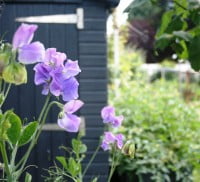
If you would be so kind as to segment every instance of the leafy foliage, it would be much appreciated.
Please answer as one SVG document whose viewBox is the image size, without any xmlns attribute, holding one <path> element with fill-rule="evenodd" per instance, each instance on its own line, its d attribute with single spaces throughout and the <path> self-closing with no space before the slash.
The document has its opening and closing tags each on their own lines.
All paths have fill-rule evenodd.
<svg viewBox="0 0 200 182">
<path fill-rule="evenodd" d="M 199 61 L 200 53 L 199 54 L 200 46 L 200 42 L 199 27 L 200 14 L 198 13 L 200 9 L 200 4 L 197 0 L 196 2 L 192 1 L 183 0 L 179 1 L 175 0 L 173 2 L 173 7 L 169 10 L 164 13 L 162 19 L 161 24 L 157 32 L 156 39 L 155 48 L 158 50 L 162 50 L 162 51 L 169 47 L 177 54 L 179 59 L 188 59 L 195 70 L 198 71 L 200 70 L 200 59 Z"/>
<path fill-rule="evenodd" d="M 190 88 L 195 96 L 196 99 L 186 103 L 183 97 L 184 94 L 179 91 L 181 87 L 175 80 L 166 81 L 162 80 L 158 80 L 152 83 L 147 82 L 145 77 L 137 67 L 132 64 L 135 61 L 133 56 L 131 60 L 124 57 L 121 61 L 122 66 L 120 75 L 123 79 L 118 89 L 118 93 L 119 97 L 116 97 L 116 91 L 110 92 L 110 103 L 118 108 L 118 114 L 122 114 L 126 118 L 124 121 L 120 132 L 123 133 L 128 140 L 133 140 L 136 145 L 135 159 L 131 159 L 121 155 L 120 165 L 118 168 L 118 172 L 127 174 L 131 177 L 135 173 L 139 176 L 150 174 L 152 181 L 170 181 L 171 173 L 174 173 L 176 178 L 175 181 L 182 180 L 180 181 L 188 182 L 193 180 L 193 171 L 199 171 L 199 159 L 200 143 L 199 139 L 200 135 L 200 114 L 199 116 L 200 103 L 197 99 L 199 96 L 199 85 L 191 85 L 195 88 Z"/>
</svg>

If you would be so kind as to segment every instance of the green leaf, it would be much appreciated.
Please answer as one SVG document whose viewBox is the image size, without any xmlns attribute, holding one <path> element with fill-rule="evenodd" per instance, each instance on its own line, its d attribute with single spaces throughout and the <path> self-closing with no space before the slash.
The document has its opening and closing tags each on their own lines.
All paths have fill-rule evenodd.
<svg viewBox="0 0 200 182">
<path fill-rule="evenodd" d="M 70 157 L 68 161 L 68 172 L 74 177 L 78 175 L 81 170 L 81 164 L 77 162 L 76 162 L 74 158 Z"/>
<path fill-rule="evenodd" d="M 80 150 L 79 153 L 86 153 L 87 149 L 87 146 L 85 144 L 81 144 L 80 146 Z"/>
<path fill-rule="evenodd" d="M 7 136 L 9 140 L 13 145 L 16 144 L 16 143 L 18 140 L 20 136 L 22 126 L 21 123 L 21 119 L 15 114 L 11 111 L 10 111 L 6 113 L 6 118 L 5 116 L 6 122 L 7 120 L 10 124 L 10 126 L 7 130 Z"/>
<path fill-rule="evenodd" d="M 162 35 L 164 33 L 168 26 L 171 21 L 172 17 L 174 13 L 174 11 L 170 10 L 172 11 L 168 11 L 163 14 L 161 24 L 159 30 L 156 35 L 156 37 L 158 37 Z"/>
<path fill-rule="evenodd" d="M 19 141 L 18 145 L 21 146 L 27 144 L 29 142 L 36 131 L 37 130 L 38 122 L 36 121 L 32 122 L 31 122 L 26 126 L 25 126 L 23 130 L 20 138 Z"/>
<path fill-rule="evenodd" d="M 81 141 L 76 139 L 72 139 L 72 147 L 75 153 L 78 154 L 79 152 L 80 145 L 83 143 Z"/>
<path fill-rule="evenodd" d="M 189 50 L 188 48 L 189 52 L 188 50 L 189 54 L 189 60 L 193 69 L 197 71 L 199 71 L 200 69 L 200 50 L 199 52 L 200 48 L 200 36 L 197 36 L 196 38 L 195 36 L 189 45 Z"/>
<path fill-rule="evenodd" d="M 164 34 L 162 35 L 156 39 L 156 42 L 155 47 L 158 49 L 163 50 L 170 45 L 170 44 L 174 38 L 175 37 L 171 34 Z"/>
<path fill-rule="evenodd" d="M 67 163 L 65 157 L 61 156 L 57 156 L 56 158 L 67 171 L 68 167 L 67 169 Z"/>
<path fill-rule="evenodd" d="M 173 34 L 174 35 L 178 38 L 182 39 L 186 41 L 191 41 L 192 37 L 193 36 L 189 33 L 185 31 L 181 31 L 183 30 L 179 31 L 174 31 Z"/>
<path fill-rule="evenodd" d="M 26 171 L 25 182 L 31 182 L 32 180 L 32 176 L 27 172 Z"/>
</svg>

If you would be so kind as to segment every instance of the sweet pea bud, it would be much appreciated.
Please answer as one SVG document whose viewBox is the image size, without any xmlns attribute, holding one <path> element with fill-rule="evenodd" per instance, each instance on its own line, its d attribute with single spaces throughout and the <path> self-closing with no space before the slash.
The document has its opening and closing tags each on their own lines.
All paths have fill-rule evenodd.
<svg viewBox="0 0 200 182">
<path fill-rule="evenodd" d="M 7 131 L 11 126 L 10 122 L 6 120 L 5 120 L 1 123 L 0 128 L 0 139 L 3 140 L 7 140 Z"/>
<path fill-rule="evenodd" d="M 19 85 L 27 82 L 27 72 L 25 66 L 17 62 L 14 62 L 10 64 L 3 70 L 3 75 L 2 73 L 3 78 L 6 82 L 16 84 L 14 85 Z"/>
<path fill-rule="evenodd" d="M 134 158 L 135 154 L 135 146 L 134 142 L 129 140 L 130 141 L 127 141 L 124 145 L 122 149 L 123 154 L 124 154 L 131 157 L 132 158 Z"/>
<path fill-rule="evenodd" d="M 0 54 L 0 74 L 2 74 L 3 70 L 9 63 L 10 58 L 11 54 L 11 52 L 3 52 L 1 53 Z"/>
</svg>

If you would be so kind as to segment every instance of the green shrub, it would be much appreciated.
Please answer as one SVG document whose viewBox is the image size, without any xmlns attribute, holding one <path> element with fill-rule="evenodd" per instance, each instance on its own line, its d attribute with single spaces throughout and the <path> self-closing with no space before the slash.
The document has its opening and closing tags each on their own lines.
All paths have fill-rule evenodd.
<svg viewBox="0 0 200 182">
<path fill-rule="evenodd" d="M 176 181 L 180 180 L 187 182 L 192 181 L 192 173 L 193 169 L 197 169 L 199 166 L 200 150 L 200 119 L 198 114 L 199 104 L 193 105 L 191 101 L 190 104 L 185 103 L 182 96 L 179 91 L 177 82 L 159 80 L 153 83 L 149 83 L 142 81 L 132 81 L 121 85 L 118 91 L 120 93 L 120 97 L 116 98 L 112 91 L 110 95 L 110 100 L 118 109 L 119 114 L 123 114 L 126 119 L 121 128 L 121 132 L 129 139 L 134 139 L 136 146 L 136 155 L 134 159 L 127 158 L 122 155 L 118 172 L 132 175 L 134 170 L 136 175 L 151 174 L 152 180 L 157 182 L 164 181 L 170 181 L 170 174 L 175 172 Z"/>
</svg>

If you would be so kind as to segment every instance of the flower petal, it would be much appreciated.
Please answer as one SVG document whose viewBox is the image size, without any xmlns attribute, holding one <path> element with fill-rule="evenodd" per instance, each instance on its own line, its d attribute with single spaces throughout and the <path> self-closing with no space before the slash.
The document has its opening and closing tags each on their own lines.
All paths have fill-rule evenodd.
<svg viewBox="0 0 200 182">
<path fill-rule="evenodd" d="M 75 112 L 82 107 L 84 103 L 80 100 L 72 100 L 70 101 L 64 105 L 64 112 L 70 114 L 74 113 Z"/>
<path fill-rule="evenodd" d="M 19 62 L 23 63 L 24 64 L 31 64 L 39 62 L 42 62 L 44 58 L 45 50 L 45 49 L 42 43 L 38 42 L 33 42 L 35 43 L 30 43 L 32 44 L 22 46 L 19 50 L 19 54 L 18 58 Z"/>
<path fill-rule="evenodd" d="M 48 48 L 45 53 L 45 57 L 44 62 L 47 64 L 52 66 L 53 67 L 63 66 L 63 64 L 67 57 L 65 53 L 57 52 L 56 53 L 56 48 Z"/>
<path fill-rule="evenodd" d="M 40 64 L 35 65 L 33 69 L 34 69 L 35 73 L 34 81 L 36 85 L 38 85 L 46 83 L 50 81 L 50 76 L 49 74 L 50 70 L 48 66 L 42 63 L 38 63 Z"/>
<path fill-rule="evenodd" d="M 119 149 L 122 149 L 123 145 L 123 140 L 124 136 L 122 134 L 118 134 L 114 137 L 116 138 L 117 146 Z"/>
<path fill-rule="evenodd" d="M 68 60 L 65 65 L 65 77 L 68 78 L 78 75 L 81 71 L 80 67 L 79 69 L 78 61 L 76 61 Z"/>
<path fill-rule="evenodd" d="M 73 100 L 78 98 L 78 88 L 79 84 L 77 80 L 73 77 L 70 78 L 65 80 L 64 79 L 63 86 L 63 94 L 62 92 L 63 99 L 64 101 L 68 101 Z"/>
<path fill-rule="evenodd" d="M 110 106 L 108 106 L 104 107 L 101 111 L 101 116 L 103 120 L 104 123 L 108 123 L 112 122 L 113 118 L 115 114 L 115 110 L 114 107 Z"/>
<path fill-rule="evenodd" d="M 104 142 L 102 142 L 101 147 L 104 151 L 110 150 L 110 145 L 108 143 Z"/>
<path fill-rule="evenodd" d="M 47 83 L 43 85 L 42 94 L 44 95 L 48 95 L 49 91 L 49 85 Z"/>
<path fill-rule="evenodd" d="M 59 119 L 58 118 L 58 123 L 59 127 L 63 128 L 64 129 L 69 132 L 78 132 L 81 121 L 80 117 L 79 117 L 75 115 L 69 114 L 65 114 L 63 118 Z"/>
<path fill-rule="evenodd" d="M 50 84 L 50 92 L 53 94 L 51 95 L 58 96 L 60 95 L 62 90 L 60 89 L 62 89 L 61 85 L 57 82 L 56 83 L 55 79 L 53 79 Z"/>
<path fill-rule="evenodd" d="M 117 127 L 121 126 L 122 120 L 123 122 L 124 117 L 121 115 L 122 116 L 117 116 L 113 117 L 111 124 L 112 124 L 112 127 Z"/>
<path fill-rule="evenodd" d="M 113 133 L 111 132 L 105 132 L 104 135 L 104 140 L 102 140 L 108 143 L 114 143 L 115 141 L 115 137 Z"/>
<path fill-rule="evenodd" d="M 38 27 L 37 25 L 21 24 L 15 33 L 13 37 L 13 39 L 12 44 L 14 49 L 20 48 L 21 47 L 25 45 L 27 45 L 32 41 L 34 34 L 34 33 L 37 29 Z"/>
</svg>

